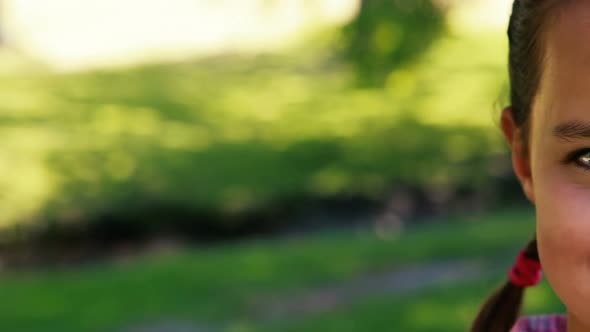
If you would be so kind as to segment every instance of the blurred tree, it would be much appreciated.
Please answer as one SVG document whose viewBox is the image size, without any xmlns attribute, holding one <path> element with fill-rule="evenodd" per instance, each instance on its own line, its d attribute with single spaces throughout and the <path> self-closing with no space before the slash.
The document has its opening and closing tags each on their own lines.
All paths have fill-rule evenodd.
<svg viewBox="0 0 590 332">
<path fill-rule="evenodd" d="M 354 66 L 357 72 L 360 84 L 368 86 L 379 86 L 383 84 L 385 78 L 390 71 L 410 61 L 427 49 L 432 42 L 439 36 L 444 29 L 444 11 L 443 6 L 430 0 L 361 0 L 359 15 L 343 29 L 343 37 L 344 53 L 346 57 Z"/>
</svg>

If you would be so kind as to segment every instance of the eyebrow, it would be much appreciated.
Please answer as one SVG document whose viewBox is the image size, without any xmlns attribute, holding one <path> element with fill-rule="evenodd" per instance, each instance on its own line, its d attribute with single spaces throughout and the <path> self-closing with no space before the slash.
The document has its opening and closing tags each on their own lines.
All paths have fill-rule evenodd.
<svg viewBox="0 0 590 332">
<path fill-rule="evenodd" d="M 553 129 L 553 133 L 555 137 L 568 141 L 578 139 L 586 139 L 590 138 L 590 122 L 570 121 L 565 123 L 558 125 Z"/>
</svg>

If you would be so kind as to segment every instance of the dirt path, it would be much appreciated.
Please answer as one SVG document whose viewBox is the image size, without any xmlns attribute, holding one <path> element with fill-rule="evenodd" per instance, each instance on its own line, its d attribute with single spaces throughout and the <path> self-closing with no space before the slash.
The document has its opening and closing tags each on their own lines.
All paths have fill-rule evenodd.
<svg viewBox="0 0 590 332">
<path fill-rule="evenodd" d="M 480 260 L 460 260 L 458 261 L 446 261 L 424 264 L 409 265 L 389 272 L 365 276 L 320 288 L 304 290 L 276 295 L 272 297 L 259 299 L 254 316 L 256 320 L 267 321 L 298 318 L 309 314 L 314 314 L 331 311 L 341 306 L 349 305 L 361 300 L 375 296 L 390 296 L 394 297 L 406 295 L 428 288 L 477 279 L 489 273 L 491 267 Z"/>
<path fill-rule="evenodd" d="M 458 260 L 409 265 L 385 273 L 361 276 L 357 278 L 323 287 L 292 291 L 279 294 L 261 296 L 253 300 L 251 315 L 252 321 L 261 323 L 279 320 L 303 319 L 307 315 L 328 312 L 342 306 L 349 305 L 361 300 L 375 296 L 402 296 L 433 287 L 440 287 L 461 282 L 475 280 L 489 274 L 496 269 L 489 261 L 473 260 Z M 194 323 L 169 321 L 160 321 L 151 324 L 122 329 L 116 332 L 220 332 L 226 330 L 219 326 L 199 326 Z"/>
</svg>

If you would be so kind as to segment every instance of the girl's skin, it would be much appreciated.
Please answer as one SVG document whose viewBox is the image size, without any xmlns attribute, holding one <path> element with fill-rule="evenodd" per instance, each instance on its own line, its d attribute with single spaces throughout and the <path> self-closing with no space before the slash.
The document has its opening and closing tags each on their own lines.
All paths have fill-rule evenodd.
<svg viewBox="0 0 590 332">
<path fill-rule="evenodd" d="M 541 82 L 533 103 L 529 125 L 528 138 L 522 139 L 522 129 L 515 125 L 509 108 L 502 113 L 502 128 L 512 150 L 513 166 L 527 197 L 535 204 L 537 213 L 537 235 L 539 252 L 544 271 L 550 283 L 568 310 L 568 332 L 590 332 L 590 1 L 577 1 L 563 7 L 548 22 L 542 37 L 544 54 Z"/>
</svg>

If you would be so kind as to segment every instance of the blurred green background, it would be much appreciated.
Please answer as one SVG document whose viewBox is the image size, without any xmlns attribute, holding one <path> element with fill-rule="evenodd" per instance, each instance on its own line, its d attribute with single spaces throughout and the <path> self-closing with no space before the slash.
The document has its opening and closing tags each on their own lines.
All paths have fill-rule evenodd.
<svg viewBox="0 0 590 332">
<path fill-rule="evenodd" d="M 0 304 L 0 329 L 10 331 L 159 331 L 163 332 L 330 331 L 465 331 L 482 300 L 504 279 L 515 253 L 534 232 L 534 216 L 515 181 L 496 121 L 507 94 L 505 29 L 510 1 L 410 0 L 322 0 L 212 1 L 199 0 L 102 2 L 60 0 L 49 9 L 33 1 L 1 1 L 0 98 L 0 291 L 6 300 Z M 526 304 L 526 313 L 561 311 L 562 307 L 546 284 L 530 292 Z"/>
</svg>

